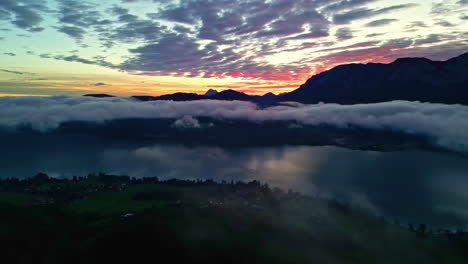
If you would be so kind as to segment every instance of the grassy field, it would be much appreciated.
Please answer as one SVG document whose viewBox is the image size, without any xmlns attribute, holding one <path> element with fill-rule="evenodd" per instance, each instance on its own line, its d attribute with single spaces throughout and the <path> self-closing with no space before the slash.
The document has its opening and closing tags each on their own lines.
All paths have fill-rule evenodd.
<svg viewBox="0 0 468 264">
<path fill-rule="evenodd" d="M 0 204 L 7 204 L 19 206 L 26 206 L 31 204 L 35 201 L 43 197 L 38 195 L 20 193 L 8 192 L 0 192 Z"/>
</svg>

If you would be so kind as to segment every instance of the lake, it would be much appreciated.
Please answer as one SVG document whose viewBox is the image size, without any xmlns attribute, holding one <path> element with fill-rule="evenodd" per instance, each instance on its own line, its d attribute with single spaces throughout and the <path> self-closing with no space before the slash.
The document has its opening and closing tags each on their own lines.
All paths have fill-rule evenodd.
<svg viewBox="0 0 468 264">
<path fill-rule="evenodd" d="M 381 152 L 352 150 L 343 148 L 323 146 L 283 146 L 233 148 L 210 146 L 137 143 L 124 143 L 106 142 L 90 136 L 57 136 L 37 135 L 33 137 L 2 137 L 2 151 L 5 155 L 0 160 L 0 177 L 28 177 L 42 171 L 54 177 L 62 177 L 83 176 L 93 172 L 102 172 L 139 177 L 157 176 L 161 179 L 177 178 L 182 179 L 213 179 L 217 181 L 257 180 L 268 183 L 271 187 L 280 187 L 286 190 L 291 189 L 307 194 L 333 198 L 366 208 L 376 214 L 392 219 L 397 219 L 404 223 L 425 223 L 433 226 L 454 227 L 468 227 L 468 158 L 454 154 L 422 151 Z"/>
</svg>

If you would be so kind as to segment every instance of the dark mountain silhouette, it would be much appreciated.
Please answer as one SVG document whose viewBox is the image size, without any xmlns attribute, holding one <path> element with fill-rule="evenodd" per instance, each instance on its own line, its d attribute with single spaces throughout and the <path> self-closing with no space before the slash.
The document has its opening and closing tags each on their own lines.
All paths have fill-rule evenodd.
<svg viewBox="0 0 468 264">
<path fill-rule="evenodd" d="M 256 103 L 260 106 L 263 107 L 267 107 L 275 104 L 276 102 L 277 104 L 277 100 L 279 97 L 274 94 L 270 92 L 260 96 L 251 96 L 253 97 L 251 101 Z"/>
<path fill-rule="evenodd" d="M 236 91 L 232 90 L 225 90 L 221 92 L 220 92 L 209 97 L 210 99 L 221 100 L 234 100 L 245 101 L 249 101 L 253 100 L 254 97 L 241 92 Z"/>
<path fill-rule="evenodd" d="M 284 93 L 277 96 L 272 93 L 268 93 L 262 96 L 249 95 L 244 93 L 232 90 L 227 90 L 219 92 L 211 89 L 204 95 L 200 95 L 193 93 L 177 93 L 159 96 L 133 96 L 133 98 L 143 101 L 162 100 L 187 101 L 207 99 L 251 101 L 263 106 L 273 105 L 282 101 L 295 101 L 303 103 L 317 103 L 321 102 L 328 103 L 351 104 L 384 102 L 396 100 L 419 101 L 425 102 L 468 105 L 468 52 L 459 56 L 446 61 L 435 61 L 425 58 L 400 58 L 389 64 L 374 63 L 341 65 L 312 77 L 298 89 L 289 93 Z M 111 97 L 110 95 L 100 94 L 91 94 L 85 96 L 102 97 Z"/>
<path fill-rule="evenodd" d="M 218 93 L 219 92 L 213 89 L 211 89 L 209 90 L 203 95 L 208 97 L 214 95 Z"/>
<path fill-rule="evenodd" d="M 115 96 L 107 94 L 87 94 L 83 96 L 91 97 L 100 98 L 115 97 Z"/>
<path fill-rule="evenodd" d="M 158 97 L 158 100 L 165 100 L 182 101 L 186 101 L 199 100 L 204 99 L 204 96 L 193 93 L 175 93 L 173 94 L 163 95 Z"/>
<path fill-rule="evenodd" d="M 158 100 L 158 97 L 156 96 L 132 96 L 132 98 L 142 101 L 151 101 Z"/>
<path fill-rule="evenodd" d="M 266 98 L 264 99 L 269 98 L 275 98 L 276 96 L 274 93 L 270 92 L 267 93 L 260 97 Z"/>
<path fill-rule="evenodd" d="M 348 104 L 384 102 L 395 100 L 419 101 L 436 103 L 461 104 L 468 104 L 468 52 L 462 55 L 447 61 L 434 61 L 424 58 L 405 58 L 399 59 L 389 64 L 382 64 L 374 63 L 341 65 L 312 77 L 298 89 L 278 97 L 283 101 L 296 101 L 304 103 L 319 103 L 317 102 Z"/>
<path fill-rule="evenodd" d="M 251 96 L 244 93 L 231 90 L 226 90 L 221 92 L 211 93 L 211 95 L 200 95 L 193 93 L 178 93 L 170 94 L 159 96 L 133 96 L 131 97 L 143 101 L 163 100 L 182 101 L 189 101 L 206 99 L 221 100 L 231 100 L 250 101 L 254 101 L 258 96 Z"/>
<path fill-rule="evenodd" d="M 183 101 L 188 101 L 199 100 L 204 99 L 204 96 L 193 93 L 173 93 L 175 94 L 170 94 L 159 96 L 133 96 L 131 97 L 141 101 L 147 101 L 162 100 Z"/>
</svg>

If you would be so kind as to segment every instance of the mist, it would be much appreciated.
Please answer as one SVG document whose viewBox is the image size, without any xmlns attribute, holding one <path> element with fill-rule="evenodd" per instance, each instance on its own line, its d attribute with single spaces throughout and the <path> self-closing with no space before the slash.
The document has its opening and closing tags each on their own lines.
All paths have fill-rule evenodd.
<svg viewBox="0 0 468 264">
<path fill-rule="evenodd" d="M 468 152 L 468 106 L 399 101 L 373 104 L 351 105 L 325 104 L 305 105 L 295 103 L 285 103 L 281 105 L 263 109 L 251 102 L 206 100 L 182 102 L 166 101 L 158 101 L 142 102 L 129 98 L 107 98 L 73 97 L 52 97 L 0 98 L 0 128 L 15 129 L 22 126 L 29 126 L 36 131 L 47 132 L 56 129 L 66 122 L 77 121 L 104 123 L 108 121 L 131 118 L 138 119 L 174 119 L 173 128 L 208 129 L 214 125 L 210 123 L 204 124 L 199 122 L 198 118 L 210 118 L 221 121 L 245 121 L 257 123 L 281 121 L 291 122 L 291 128 L 301 129 L 301 126 L 311 126 L 326 125 L 344 129 L 352 127 L 386 131 L 392 131 L 412 135 L 420 135 L 429 138 L 433 144 L 448 149 L 459 152 Z"/>
</svg>

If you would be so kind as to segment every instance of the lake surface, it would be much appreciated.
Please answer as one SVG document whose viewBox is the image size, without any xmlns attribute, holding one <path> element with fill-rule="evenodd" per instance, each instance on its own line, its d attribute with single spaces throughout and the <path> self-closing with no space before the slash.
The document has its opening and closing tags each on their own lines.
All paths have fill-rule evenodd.
<svg viewBox="0 0 468 264">
<path fill-rule="evenodd" d="M 367 208 L 376 214 L 399 220 L 403 223 L 426 223 L 433 226 L 456 227 L 468 227 L 468 158 L 446 153 L 410 151 L 398 152 L 377 152 L 352 150 L 334 147 L 289 146 L 239 148 L 227 148 L 207 146 L 166 145 L 134 143 L 105 143 L 97 139 L 82 137 L 69 138 L 39 136 L 34 138 L 20 137 L 1 139 L 3 156 L 0 160 L 0 177 L 28 177 L 42 171 L 54 177 L 84 176 L 92 172 L 102 172 L 127 175 L 135 177 L 157 176 L 161 179 L 177 178 L 184 179 L 213 179 L 217 181 L 241 180 L 245 181 L 256 180 L 286 189 L 290 188 L 304 193 L 335 198 Z"/>
</svg>

